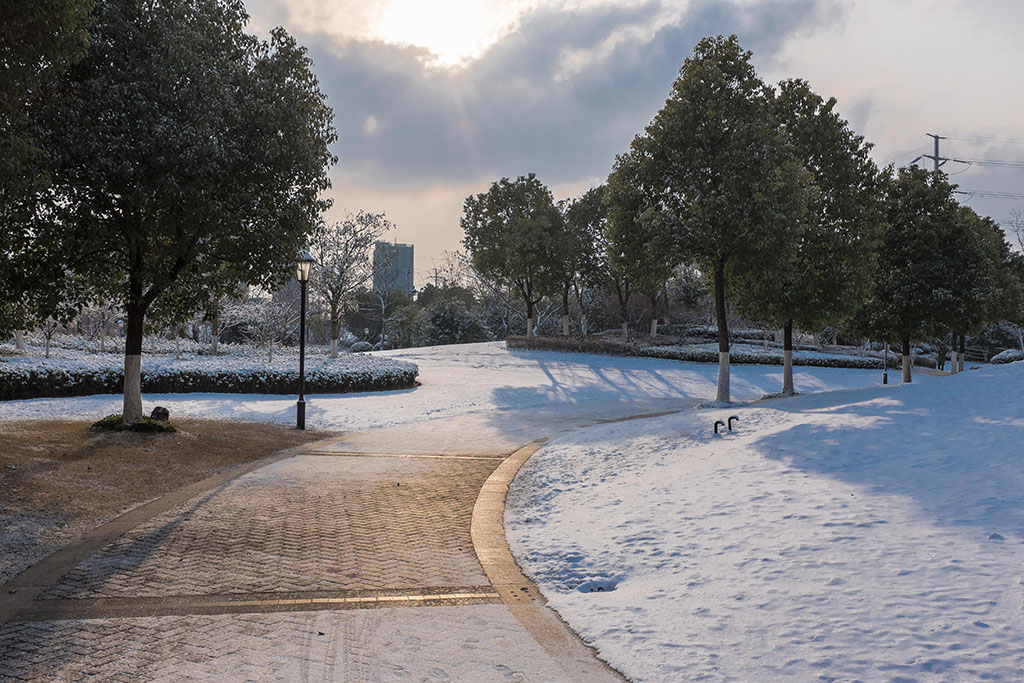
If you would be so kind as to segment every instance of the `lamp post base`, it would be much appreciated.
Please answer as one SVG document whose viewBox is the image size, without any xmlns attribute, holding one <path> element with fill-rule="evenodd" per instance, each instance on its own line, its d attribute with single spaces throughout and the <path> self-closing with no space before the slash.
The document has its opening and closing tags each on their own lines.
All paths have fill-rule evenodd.
<svg viewBox="0 0 1024 683">
<path fill-rule="evenodd" d="M 297 429 L 304 430 L 305 428 L 305 413 L 306 403 L 304 399 L 299 399 L 296 405 L 297 425 Z"/>
</svg>

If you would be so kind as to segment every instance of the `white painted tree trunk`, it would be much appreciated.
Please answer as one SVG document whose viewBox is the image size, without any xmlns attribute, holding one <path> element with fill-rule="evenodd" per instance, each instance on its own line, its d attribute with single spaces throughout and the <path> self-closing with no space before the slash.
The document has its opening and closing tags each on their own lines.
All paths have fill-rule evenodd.
<svg viewBox="0 0 1024 683">
<path fill-rule="evenodd" d="M 658 326 L 658 318 L 653 318 L 651 322 L 650 335 L 652 338 L 657 336 Z"/>
<path fill-rule="evenodd" d="M 716 401 L 722 403 L 730 403 L 730 369 L 729 352 L 725 352 L 719 352 L 718 384 Z"/>
<path fill-rule="evenodd" d="M 105 326 L 102 326 L 99 333 L 100 343 L 100 351 L 105 353 L 105 341 L 106 339 Z"/>
<path fill-rule="evenodd" d="M 624 322 L 623 322 L 621 326 L 622 336 L 623 339 L 628 339 L 629 335 L 628 327 L 628 323 Z"/>
<path fill-rule="evenodd" d="M 216 356 L 218 352 L 219 337 L 220 331 L 220 316 L 215 316 L 210 323 L 210 349 L 212 355 Z"/>
<path fill-rule="evenodd" d="M 132 424 L 140 420 L 143 416 L 141 396 L 141 355 L 132 354 L 125 356 L 123 393 L 123 404 L 122 419 L 125 424 Z"/>
<path fill-rule="evenodd" d="M 963 372 L 965 369 L 965 364 L 964 353 L 959 353 L 957 358 L 958 362 L 958 372 Z"/>
<path fill-rule="evenodd" d="M 337 338 L 332 338 L 330 341 L 330 358 L 337 358 L 338 354 L 338 342 Z"/>
<path fill-rule="evenodd" d="M 44 335 L 44 357 L 49 359 L 50 355 L 50 338 L 48 335 Z"/>
<path fill-rule="evenodd" d="M 902 381 L 905 383 L 909 383 L 912 381 L 911 368 L 911 356 L 907 355 L 902 355 Z"/>
<path fill-rule="evenodd" d="M 783 389 L 783 394 L 787 396 L 791 396 L 795 393 L 794 391 L 792 353 L 793 355 L 792 349 L 784 350 L 784 366 Z"/>
<path fill-rule="evenodd" d="M 562 326 L 562 336 L 570 336 L 570 320 L 568 315 L 563 315 L 561 320 Z"/>
<path fill-rule="evenodd" d="M 274 348 L 273 344 L 269 344 L 271 345 L 268 345 L 268 363 L 272 363 L 273 361 L 273 354 Z"/>
<path fill-rule="evenodd" d="M 951 351 L 950 366 L 950 374 L 957 374 L 957 351 Z"/>
<path fill-rule="evenodd" d="M 535 332 L 534 327 L 534 320 L 531 316 L 531 318 L 527 318 L 526 325 L 526 334 L 529 338 L 529 336 L 534 336 Z"/>
<path fill-rule="evenodd" d="M 580 324 L 581 336 L 585 337 L 587 334 L 587 315 L 581 315 Z M 1024 341 L 1022 341 L 1022 350 L 1024 350 Z"/>
<path fill-rule="evenodd" d="M 25 335 L 23 330 L 15 330 L 15 348 L 20 351 L 25 349 Z"/>
</svg>

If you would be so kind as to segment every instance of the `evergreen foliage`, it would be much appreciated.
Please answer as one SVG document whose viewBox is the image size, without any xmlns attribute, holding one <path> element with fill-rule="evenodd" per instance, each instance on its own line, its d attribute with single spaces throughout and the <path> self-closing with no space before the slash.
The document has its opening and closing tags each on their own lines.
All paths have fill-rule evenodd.
<svg viewBox="0 0 1024 683">
<path fill-rule="evenodd" d="M 533 319 L 535 306 L 546 296 L 556 292 L 562 281 L 565 243 L 563 239 L 562 218 L 547 187 L 531 173 L 512 181 L 505 177 L 493 183 L 488 192 L 468 197 L 465 201 L 461 225 L 465 233 L 463 244 L 470 253 L 473 265 L 479 272 L 500 283 L 514 287 L 526 306 L 528 319 Z"/>
<path fill-rule="evenodd" d="M 170 0 L 142 5 L 132 0 L 110 0 L 97 4 L 91 42 L 84 58 L 55 80 L 37 119 L 41 146 L 52 157 L 50 200 L 34 207 L 31 224 L 22 225 L 22 233 L 31 237 L 20 257 L 34 268 L 29 281 L 33 296 L 51 295 L 79 305 L 89 297 L 119 301 L 127 313 L 124 420 L 141 418 L 137 367 L 146 315 L 161 308 L 198 308 L 204 299 L 242 283 L 271 288 L 291 276 L 295 255 L 327 206 L 320 193 L 329 185 L 326 169 L 334 160 L 327 147 L 335 138 L 331 115 L 304 51 L 283 29 L 275 29 L 267 43 L 243 32 L 247 16 L 240 0 Z M 65 271 L 82 287 L 69 289 Z"/>
</svg>

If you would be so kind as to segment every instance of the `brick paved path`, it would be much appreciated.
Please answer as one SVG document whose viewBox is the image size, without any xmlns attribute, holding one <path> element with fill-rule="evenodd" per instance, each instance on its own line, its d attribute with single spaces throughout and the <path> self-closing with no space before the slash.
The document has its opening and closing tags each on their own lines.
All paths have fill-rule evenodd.
<svg viewBox="0 0 1024 683">
<path fill-rule="evenodd" d="M 0 680 L 367 680 L 562 681 L 616 679 L 557 619 L 507 555 L 500 527 L 503 489 L 516 467 L 511 460 L 495 473 L 506 457 L 531 438 L 623 414 L 622 406 L 524 422 L 524 415 L 468 416 L 437 423 L 366 432 L 315 445 L 203 491 L 97 543 L 69 549 L 47 569 L 43 564 L 6 584 L 0 599 Z M 490 520 L 480 521 L 481 489 L 490 494 Z"/>
</svg>

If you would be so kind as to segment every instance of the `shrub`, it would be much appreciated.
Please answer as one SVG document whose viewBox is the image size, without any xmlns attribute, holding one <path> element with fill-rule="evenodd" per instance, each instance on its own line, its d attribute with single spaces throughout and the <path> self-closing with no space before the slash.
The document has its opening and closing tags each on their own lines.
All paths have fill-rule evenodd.
<svg viewBox="0 0 1024 683">
<path fill-rule="evenodd" d="M 640 346 L 612 338 L 592 338 L 524 336 L 511 336 L 506 339 L 508 348 L 594 353 L 608 355 L 649 357 L 689 362 L 718 363 L 718 352 L 674 346 Z M 860 369 L 882 369 L 882 359 L 854 357 L 813 357 L 793 356 L 793 366 L 803 366 Z M 755 354 L 730 352 L 730 364 L 783 365 L 783 356 L 774 354 Z"/>
<path fill-rule="evenodd" d="M 161 364 L 150 370 L 144 369 L 142 373 L 142 392 L 147 393 L 227 393 L 290 394 L 298 392 L 298 369 L 248 362 L 232 362 L 225 358 L 212 358 L 203 361 Z M 19 362 L 0 362 L 0 400 L 77 396 L 122 393 L 123 368 L 111 366 L 90 366 L 66 362 L 50 365 L 31 363 L 31 359 L 19 357 Z M 343 393 L 407 388 L 415 385 L 418 369 L 415 364 L 391 359 L 362 356 L 355 356 L 334 360 L 306 370 L 305 390 L 306 394 Z"/>
<path fill-rule="evenodd" d="M 117 432 L 128 431 L 146 433 L 171 433 L 176 432 L 175 427 L 168 421 L 154 419 L 147 416 L 128 426 L 124 423 L 120 414 L 112 414 L 96 422 L 89 429 L 93 431 L 113 431 Z"/>
</svg>

